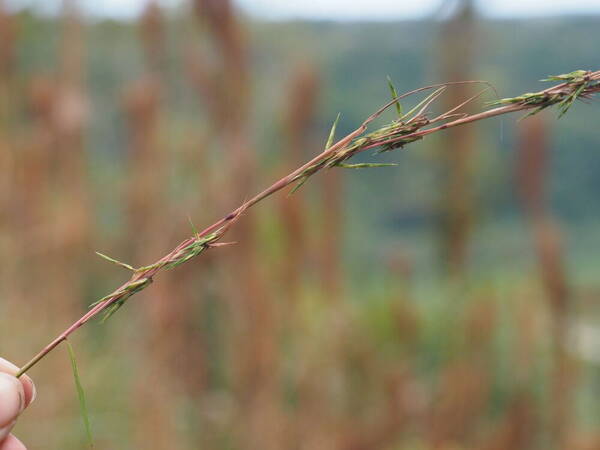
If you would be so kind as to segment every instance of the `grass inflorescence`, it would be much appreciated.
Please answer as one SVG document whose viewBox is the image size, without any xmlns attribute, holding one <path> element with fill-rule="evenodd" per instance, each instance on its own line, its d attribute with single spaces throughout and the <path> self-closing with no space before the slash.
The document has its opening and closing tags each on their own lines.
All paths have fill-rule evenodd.
<svg viewBox="0 0 600 450">
<path fill-rule="evenodd" d="M 122 286 L 116 291 L 93 303 L 91 307 L 106 303 L 110 304 L 105 310 L 103 321 L 107 320 L 111 316 L 124 305 L 125 301 L 135 294 L 141 291 L 147 287 L 152 283 L 154 274 L 163 268 L 170 269 L 178 266 L 201 254 L 204 251 L 212 247 L 222 245 L 217 243 L 227 229 L 224 227 L 203 237 L 196 232 L 193 237 L 178 247 L 166 257 L 151 265 L 137 268 L 117 260 L 101 253 L 95 252 L 101 257 L 113 263 L 132 271 L 133 275 L 130 281 Z"/>
<path fill-rule="evenodd" d="M 487 91 L 489 87 L 445 112 L 438 115 L 431 115 L 432 104 L 448 89 L 457 84 L 489 84 L 481 81 L 451 82 L 428 86 L 399 95 L 392 82 L 388 79 L 392 100 L 366 119 L 356 130 L 334 143 L 339 114 L 332 127 L 325 150 L 300 167 L 245 202 L 233 211 L 212 225 L 182 242 L 170 252 L 153 264 L 137 268 L 101 254 L 103 258 L 133 272 L 131 278 L 115 291 L 94 303 L 90 310 L 51 342 L 20 370 L 18 377 L 25 373 L 76 330 L 100 313 L 104 313 L 106 319 L 116 312 L 130 297 L 148 287 L 159 270 L 174 268 L 194 258 L 208 249 L 229 244 L 218 242 L 247 209 L 275 193 L 295 183 L 297 189 L 313 175 L 322 170 L 336 168 L 359 168 L 382 167 L 377 163 L 348 164 L 348 160 L 360 153 L 370 149 L 376 149 L 376 154 L 402 148 L 435 132 L 501 115 L 519 111 L 530 111 L 531 115 L 552 106 L 558 106 L 562 117 L 576 100 L 589 98 L 600 91 L 600 71 L 577 71 L 550 77 L 544 81 L 554 81 L 560 84 L 536 93 L 527 93 L 516 97 L 503 99 L 487 104 L 493 108 L 470 114 L 460 111 Z M 397 118 L 372 132 L 366 133 L 368 126 L 388 109 L 396 104 Z M 405 114 L 400 104 L 400 100 L 424 92 L 431 92 Z"/>
<path fill-rule="evenodd" d="M 535 93 L 526 93 L 516 97 L 506 98 L 490 103 L 490 106 L 507 105 L 519 105 L 536 107 L 527 115 L 533 115 L 551 106 L 558 105 L 560 111 L 559 116 L 560 117 L 567 113 L 570 108 L 576 100 L 589 98 L 590 95 L 600 89 L 600 80 L 597 72 L 593 72 L 581 70 L 577 70 L 566 74 L 551 76 L 540 81 L 551 82 L 563 81 L 563 84 L 558 87 Z"/>
</svg>

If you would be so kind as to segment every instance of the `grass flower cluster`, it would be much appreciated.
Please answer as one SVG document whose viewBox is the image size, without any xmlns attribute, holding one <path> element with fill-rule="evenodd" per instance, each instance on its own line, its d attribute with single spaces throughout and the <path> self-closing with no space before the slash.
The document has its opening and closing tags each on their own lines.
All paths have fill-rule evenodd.
<svg viewBox="0 0 600 450">
<path fill-rule="evenodd" d="M 457 84 L 471 83 L 488 84 L 480 81 L 455 82 L 428 86 L 399 95 L 390 80 L 392 100 L 366 119 L 356 130 L 334 143 L 338 117 L 332 128 L 324 151 L 300 167 L 245 202 L 233 211 L 209 227 L 185 240 L 153 264 L 137 268 L 101 254 L 102 257 L 133 272 L 131 278 L 112 293 L 94 303 L 89 311 L 64 331 L 26 364 L 22 368 L 18 375 L 23 375 L 76 330 L 93 318 L 104 312 L 106 319 L 113 314 L 132 296 L 148 287 L 158 272 L 179 266 L 209 249 L 229 244 L 219 242 L 232 225 L 236 223 L 247 209 L 275 193 L 295 183 L 296 189 L 321 170 L 336 168 L 359 168 L 378 167 L 383 164 L 373 163 L 350 164 L 346 162 L 356 155 L 370 149 L 376 149 L 378 153 L 394 150 L 419 140 L 432 133 L 501 115 L 519 111 L 529 111 L 528 115 L 535 114 L 549 107 L 558 106 L 561 116 L 565 114 L 576 100 L 590 98 L 600 91 L 600 71 L 588 71 L 578 70 L 567 74 L 549 77 L 546 81 L 553 81 L 559 83 L 542 91 L 499 100 L 489 104 L 482 112 L 471 114 L 465 113 L 461 110 L 491 88 L 489 87 L 442 114 L 432 116 L 431 109 L 437 99 L 448 89 Z M 374 131 L 366 133 L 368 126 L 392 106 L 396 106 L 397 118 Z M 408 112 L 404 113 L 401 104 L 401 100 L 424 92 L 430 93 Z"/>
</svg>

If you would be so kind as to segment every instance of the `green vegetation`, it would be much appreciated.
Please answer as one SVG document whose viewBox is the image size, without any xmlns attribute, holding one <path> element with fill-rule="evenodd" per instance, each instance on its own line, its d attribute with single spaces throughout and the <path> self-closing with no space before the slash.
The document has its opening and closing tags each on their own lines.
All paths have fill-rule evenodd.
<svg viewBox="0 0 600 450">
<path fill-rule="evenodd" d="M 62 375 L 70 368 L 50 356 L 33 369 L 43 354 L 24 367 L 39 384 L 40 397 L 15 430 L 32 448 L 69 449 L 91 443 L 90 420 L 97 448 L 314 449 L 356 450 L 479 449 L 595 448 L 600 414 L 595 399 L 598 361 L 594 346 L 597 286 L 598 206 L 594 195 L 600 187 L 598 105 L 579 102 L 598 90 L 598 74 L 578 71 L 550 77 L 556 88 L 538 82 L 540 77 L 580 68 L 596 69 L 599 18 L 513 22 L 479 22 L 479 53 L 472 72 L 495 87 L 477 93 L 478 83 L 443 85 L 434 44 L 441 23 L 435 21 L 379 24 L 291 23 L 248 24 L 248 40 L 218 2 L 202 1 L 205 16 L 173 14 L 162 35 L 156 9 L 140 23 L 90 22 L 78 36 L 76 26 L 24 13 L 18 16 L 15 74 L 0 71 L 0 92 L 8 102 L 0 117 L 0 161 L 7 177 L 0 191 L 2 271 L 0 275 L 0 354 L 20 362 L 84 312 L 84 316 L 47 347 L 48 351 L 102 310 L 109 316 L 127 302 L 127 309 L 102 325 L 90 324 L 76 334 L 79 364 L 87 389 L 84 397 L 75 357 L 68 346 L 86 433 L 77 433 L 76 401 Z M 474 122 L 452 130 L 477 130 L 472 158 L 474 231 L 469 237 L 469 265 L 460 276 L 447 276 L 440 254 L 440 189 L 448 168 L 439 156 L 459 149 L 447 147 L 448 123 Z M 465 89 L 460 111 L 441 102 L 452 88 Z M 540 113 L 551 106 L 567 116 L 537 114 L 517 126 L 518 111 Z M 287 185 L 294 195 L 283 195 L 250 210 L 250 206 Z M 430 83 L 420 98 L 400 98 L 403 93 Z M 235 246 L 204 252 L 231 243 L 219 242 L 227 230 Z M 202 226 L 189 237 L 188 216 Z M 116 257 L 98 254 L 112 266 L 92 258 L 96 248 Z M 288 172 L 263 194 L 251 195 Z M 385 115 L 369 113 L 389 101 Z"/>
</svg>

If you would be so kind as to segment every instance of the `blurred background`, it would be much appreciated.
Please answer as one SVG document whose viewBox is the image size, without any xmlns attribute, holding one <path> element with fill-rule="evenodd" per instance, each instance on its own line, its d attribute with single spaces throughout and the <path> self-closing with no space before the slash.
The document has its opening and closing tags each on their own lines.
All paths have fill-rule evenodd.
<svg viewBox="0 0 600 450">
<path fill-rule="evenodd" d="M 292 197 L 282 192 L 247 213 L 229 236 L 237 245 L 211 251 L 161 276 L 105 324 L 90 323 L 73 337 L 98 449 L 273 449 L 325 450 L 600 449 L 600 320 L 597 258 L 600 251 L 600 169 L 598 105 L 579 103 L 560 121 L 552 110 L 526 120 L 511 115 L 441 133 L 384 156 L 361 155 L 357 161 L 397 162 L 399 166 L 348 172 L 338 168 L 316 176 Z M 337 135 L 346 135 L 389 98 L 386 76 L 390 76 L 400 92 L 443 81 L 484 79 L 492 82 L 502 98 L 545 88 L 539 79 L 579 69 L 599 70 L 600 1 L 595 0 L 543 1 L 353 1 L 200 0 L 176 1 L 3 1 L 0 5 L 0 355 L 21 365 L 101 297 L 128 279 L 127 272 L 93 255 L 96 250 L 136 266 L 152 263 L 192 233 L 191 220 L 199 230 L 323 149 L 333 118 L 342 113 Z M 33 449 L 79 449 L 86 445 L 66 349 L 60 347 L 31 371 L 40 395 L 14 431 Z M 465 100 L 479 88 L 456 86 L 433 107 L 440 112 Z M 476 112 L 495 96 L 492 92 L 467 107 Z"/>
</svg>

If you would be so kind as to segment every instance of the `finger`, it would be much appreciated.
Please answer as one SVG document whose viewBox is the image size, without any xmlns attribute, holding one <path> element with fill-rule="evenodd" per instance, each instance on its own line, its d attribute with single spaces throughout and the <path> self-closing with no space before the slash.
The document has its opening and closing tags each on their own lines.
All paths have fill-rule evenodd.
<svg viewBox="0 0 600 450">
<path fill-rule="evenodd" d="M 26 448 L 22 442 L 12 435 L 9 435 L 5 441 L 1 443 L 0 444 L 0 450 L 26 450 Z"/>
<path fill-rule="evenodd" d="M 19 379 L 22 383 L 25 395 L 25 408 L 34 401 L 36 396 L 36 389 L 34 384 L 30 377 L 23 375 Z M 0 372 L 4 372 L 12 375 L 16 375 L 20 369 L 17 366 L 4 359 L 0 357 Z"/>
<path fill-rule="evenodd" d="M 9 434 L 18 416 L 25 407 L 25 395 L 22 383 L 13 376 L 5 373 L 0 373 L 0 442 L 2 442 Z"/>
</svg>

